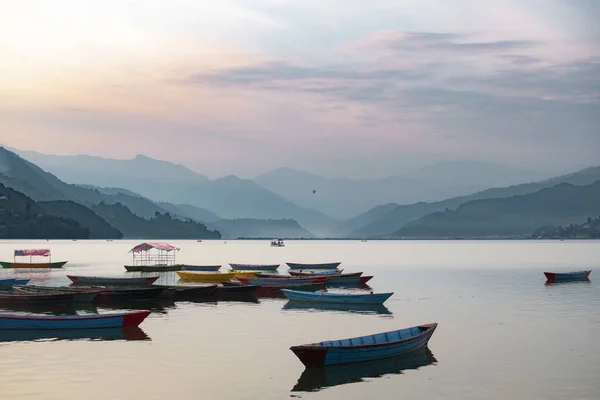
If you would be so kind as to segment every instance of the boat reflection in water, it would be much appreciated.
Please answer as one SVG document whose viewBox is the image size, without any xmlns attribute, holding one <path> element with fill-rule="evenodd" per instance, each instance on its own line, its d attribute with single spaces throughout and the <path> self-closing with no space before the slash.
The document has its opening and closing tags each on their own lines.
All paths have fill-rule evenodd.
<svg viewBox="0 0 600 400">
<path fill-rule="evenodd" d="M 170 299 L 153 299 L 149 300 L 130 300 L 114 301 L 98 304 L 99 308 L 114 310 L 130 310 L 134 311 L 139 310 L 148 310 L 154 313 L 166 314 L 168 310 L 176 307 L 176 303 Z"/>
<path fill-rule="evenodd" d="M 124 340 L 128 341 L 139 340 L 152 340 L 140 327 L 125 327 L 123 328 L 107 328 L 85 329 L 42 330 L 0 330 L 0 342 L 31 341 L 49 341 L 72 340 L 89 340 L 93 341 L 116 340 Z"/>
<path fill-rule="evenodd" d="M 334 366 L 320 367 L 310 367 L 305 369 L 295 386 L 292 388 L 292 392 L 312 392 L 321 390 L 331 387 L 349 383 L 360 382 L 365 378 L 376 378 L 390 374 L 401 374 L 406 370 L 414 370 L 437 362 L 431 351 L 427 347 L 411 354 L 399 357 L 395 357 L 374 361 L 365 362 Z"/>
<path fill-rule="evenodd" d="M 289 301 L 283 306 L 282 310 L 310 311 L 308 312 L 317 311 L 334 311 L 347 312 L 361 314 L 373 314 L 392 315 L 392 312 L 388 308 L 381 304 L 352 304 L 330 303 L 315 303 L 295 301 Z"/>
</svg>

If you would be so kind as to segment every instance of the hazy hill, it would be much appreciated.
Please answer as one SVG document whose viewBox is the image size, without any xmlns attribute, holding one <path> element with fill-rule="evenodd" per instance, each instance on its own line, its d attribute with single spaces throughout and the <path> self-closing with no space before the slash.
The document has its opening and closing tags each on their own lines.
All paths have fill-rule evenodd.
<svg viewBox="0 0 600 400">
<path fill-rule="evenodd" d="M 82 227 L 75 220 L 48 215 L 41 207 L 29 197 L 17 191 L 0 184 L 0 239 L 85 239 L 89 237 L 90 233 L 88 229 Z"/>
<path fill-rule="evenodd" d="M 408 222 L 422 217 L 428 214 L 450 209 L 454 209 L 465 202 L 482 199 L 502 198 L 531 193 L 562 183 L 569 183 L 575 185 L 588 185 L 600 179 L 600 166 L 588 168 L 569 174 L 538 182 L 524 184 L 501 188 L 492 188 L 466 196 L 457 197 L 438 202 L 430 203 L 421 202 L 408 205 L 401 205 L 386 213 L 379 215 L 361 228 L 345 234 L 352 237 L 373 237 L 389 235 L 401 228 Z M 362 220 L 367 221 L 368 217 Z"/>
<path fill-rule="evenodd" d="M 512 167 L 474 161 L 456 161 L 436 164 L 382 179 L 366 179 L 358 180 L 338 178 L 327 178 L 309 173 L 297 171 L 287 168 L 280 168 L 259 176 L 253 180 L 265 188 L 301 206 L 315 209 L 337 218 L 348 218 L 354 216 L 379 204 L 391 203 L 408 204 L 421 201 L 436 201 L 456 196 L 468 194 L 491 187 L 527 182 L 543 177 L 539 173 Z"/>
<path fill-rule="evenodd" d="M 44 213 L 48 215 L 70 219 L 76 221 L 81 226 L 89 230 L 89 239 L 119 239 L 124 236 L 120 231 L 112 226 L 90 209 L 80 204 L 70 201 L 58 200 L 56 201 L 37 202 L 37 204 Z"/>
<path fill-rule="evenodd" d="M 315 236 L 303 228 L 294 220 L 287 219 L 273 220 L 247 219 L 230 219 L 232 220 L 223 219 L 210 224 L 215 227 L 220 231 L 224 238 L 272 238 L 276 237 L 289 238 L 312 238 Z"/>
<path fill-rule="evenodd" d="M 343 222 L 339 225 L 339 232 L 343 235 L 350 233 L 377 220 L 382 216 L 395 209 L 400 205 L 396 203 L 390 203 L 377 206 L 370 210 L 355 217 L 350 219 Z"/>
<path fill-rule="evenodd" d="M 40 163 L 49 171 L 70 182 L 111 188 L 122 187 L 156 201 L 187 205 L 174 207 L 183 210 L 185 215 L 198 219 L 215 218 L 209 214 L 216 214 L 227 219 L 237 218 L 274 219 L 293 218 L 305 228 L 316 234 L 330 235 L 332 230 L 338 222 L 320 212 L 299 206 L 266 189 L 252 181 L 231 176 L 213 180 L 209 180 L 205 177 L 178 165 L 170 163 L 139 156 L 132 160 L 116 160 L 85 156 L 52 156 L 20 151 L 23 156 Z M 133 208 L 133 200 L 122 199 L 113 201 L 106 199 L 107 203 L 121 202 L 131 208 L 136 214 L 148 216 L 148 210 L 141 211 Z M 173 211 L 172 206 L 161 204 L 159 212 Z M 200 208 L 205 211 L 191 210 L 189 206 Z M 148 171 L 153 174 L 139 175 Z M 137 165 L 145 165 L 140 169 Z"/>
<path fill-rule="evenodd" d="M 600 239 L 600 217 L 592 218 L 591 217 L 581 224 L 570 224 L 567 226 L 550 226 L 538 228 L 532 233 L 531 237 L 535 239 Z"/>
<path fill-rule="evenodd" d="M 589 215 L 600 215 L 600 180 L 590 185 L 578 186 L 564 183 L 532 193 L 505 198 L 495 198 L 465 202 L 456 209 L 433 213 L 407 224 L 392 235 L 407 238 L 431 238 L 520 237 L 528 237 L 537 227 L 563 225 L 585 222 Z"/>
<path fill-rule="evenodd" d="M 92 209 L 106 221 L 121 231 L 125 238 L 156 239 L 219 239 L 221 236 L 218 231 L 211 231 L 203 224 L 192 220 L 184 221 L 174 218 L 168 214 L 159 214 L 152 218 L 148 219 L 141 218 L 135 215 L 126 207 L 120 204 L 110 204 L 100 203 Z"/>
<path fill-rule="evenodd" d="M 71 200 L 83 205 L 91 206 L 103 201 L 110 204 L 114 204 L 118 202 L 127 206 L 137 215 L 150 218 L 155 212 L 166 213 L 167 211 L 145 198 L 135 195 L 125 194 L 125 191 L 109 194 L 88 186 L 69 184 L 62 181 L 52 174 L 45 171 L 4 148 L 0 146 L 0 182 L 25 194 L 36 201 Z"/>
<path fill-rule="evenodd" d="M 174 215 L 182 216 L 207 224 L 221 219 L 218 215 L 210 211 L 197 207 L 187 204 L 179 204 L 175 205 L 170 203 L 160 202 L 158 204 L 169 212 Z"/>
<path fill-rule="evenodd" d="M 241 179 L 235 176 L 230 176 L 210 181 L 183 190 L 174 202 L 191 204 L 214 212 L 225 219 L 243 218 L 266 219 L 294 219 L 303 227 L 317 235 L 328 235 L 331 229 L 336 225 L 337 221 L 315 210 L 300 207 L 263 188 L 251 180 Z"/>
<path fill-rule="evenodd" d="M 169 192 L 183 186 L 195 185 L 209 180 L 204 176 L 196 173 L 181 165 L 155 159 L 141 155 L 129 160 L 113 159 L 83 155 L 71 156 L 60 156 L 43 154 L 35 152 L 15 150 L 19 155 L 46 170 L 54 174 L 67 183 L 82 184 L 89 184 L 97 186 L 126 188 L 154 200 L 167 201 Z"/>
</svg>

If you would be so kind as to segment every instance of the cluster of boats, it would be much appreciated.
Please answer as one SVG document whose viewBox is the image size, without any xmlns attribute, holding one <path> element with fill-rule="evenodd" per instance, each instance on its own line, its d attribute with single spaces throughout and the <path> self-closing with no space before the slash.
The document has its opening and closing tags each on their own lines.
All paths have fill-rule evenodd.
<svg viewBox="0 0 600 400">
<path fill-rule="evenodd" d="M 207 299 L 223 299 L 228 296 L 277 297 L 290 300 L 283 308 L 298 307 L 349 307 L 381 307 L 394 293 L 375 293 L 365 284 L 373 278 L 360 272 L 344 272 L 339 262 L 312 264 L 288 262 L 288 273 L 278 273 L 281 264 L 230 264 L 231 269 L 220 273 L 221 266 L 194 266 L 175 264 L 174 254 L 179 248 L 166 243 L 143 243 L 130 250 L 134 255 L 134 263 L 128 267 L 149 268 L 154 272 L 175 271 L 182 282 L 200 282 L 204 285 L 156 285 L 159 275 L 114 277 L 66 275 L 73 285 L 56 287 L 31 285 L 27 279 L 0 278 L 0 308 L 28 310 L 32 307 L 84 303 L 106 306 L 133 301 L 150 301 L 167 298 L 173 301 Z M 415 353 L 424 349 L 437 327 L 436 322 L 397 330 L 352 338 L 324 341 L 294 346 L 290 349 L 306 367 L 319 367 L 371 361 Z M 35 315 L 0 314 L 0 333 L 5 331 L 58 330 L 123 329 L 139 326 L 152 311 L 144 308 L 138 311 L 101 314 L 47 316 Z M 583 280 L 589 280 L 590 270 L 566 273 L 545 272 L 548 283 Z M 50 257 L 50 250 L 46 249 L 15 250 L 15 257 Z M 332 292 L 327 289 L 350 287 L 366 288 L 369 292 Z M 30 268 L 57 268 L 55 263 L 30 263 Z M 1 265 L 10 268 L 25 268 L 15 262 Z"/>
</svg>

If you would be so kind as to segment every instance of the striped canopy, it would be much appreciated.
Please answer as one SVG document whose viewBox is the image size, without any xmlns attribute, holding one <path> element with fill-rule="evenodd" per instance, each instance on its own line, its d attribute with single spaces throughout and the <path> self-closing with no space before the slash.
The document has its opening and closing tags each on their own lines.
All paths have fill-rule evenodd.
<svg viewBox="0 0 600 400">
<path fill-rule="evenodd" d="M 20 249 L 18 250 L 14 250 L 14 255 L 17 256 L 43 256 L 45 257 L 50 256 L 51 250 L 49 249 Z"/>
<path fill-rule="evenodd" d="M 130 250 L 130 252 L 139 253 L 144 251 L 148 251 L 152 249 L 155 249 L 167 251 L 176 251 L 180 250 L 180 249 L 168 243 L 162 242 L 145 242 L 136 246 Z"/>
</svg>

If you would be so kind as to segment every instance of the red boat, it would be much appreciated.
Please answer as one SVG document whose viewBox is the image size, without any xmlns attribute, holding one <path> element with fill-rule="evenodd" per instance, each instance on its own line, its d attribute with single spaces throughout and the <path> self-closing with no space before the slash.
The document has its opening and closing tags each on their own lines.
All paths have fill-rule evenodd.
<svg viewBox="0 0 600 400">
<path fill-rule="evenodd" d="M 281 278 L 282 277 L 274 278 L 250 278 L 238 277 L 237 280 L 244 284 L 261 285 L 259 286 L 276 285 L 281 286 L 298 284 L 307 283 L 311 283 L 315 284 L 319 283 L 323 283 L 327 281 L 327 277 L 320 276 L 318 277 L 306 277 L 301 278 L 297 277 Z"/>
</svg>

